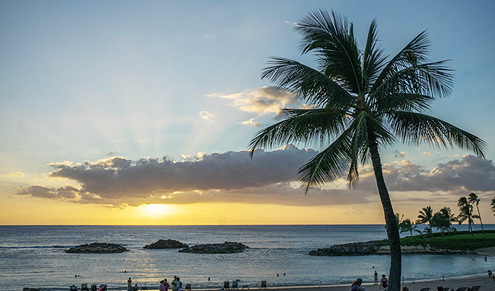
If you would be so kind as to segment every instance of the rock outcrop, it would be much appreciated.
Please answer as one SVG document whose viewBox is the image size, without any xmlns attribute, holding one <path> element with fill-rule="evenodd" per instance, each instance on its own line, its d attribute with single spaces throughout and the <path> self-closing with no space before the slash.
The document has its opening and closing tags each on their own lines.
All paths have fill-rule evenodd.
<svg viewBox="0 0 495 291">
<path fill-rule="evenodd" d="M 239 253 L 248 248 L 250 248 L 242 243 L 232 242 L 226 242 L 222 244 L 203 244 L 197 245 L 179 250 L 179 252 L 194 253 L 216 254 Z"/>
<path fill-rule="evenodd" d="M 352 243 L 336 245 L 332 246 L 328 248 L 322 248 L 315 250 L 310 251 L 309 255 L 320 256 L 341 256 L 364 255 L 369 255 L 374 254 L 378 255 L 383 254 L 390 254 L 390 249 L 389 245 L 377 245 L 373 240 L 368 242 Z M 460 254 L 475 253 L 470 251 L 460 250 L 438 249 L 432 247 L 428 245 L 424 246 L 420 245 L 414 246 L 402 246 L 401 249 L 402 253 L 413 253 L 418 254 L 422 253 L 435 254 Z"/>
<path fill-rule="evenodd" d="M 156 242 L 149 245 L 144 246 L 144 248 L 149 249 L 169 249 L 182 248 L 186 248 L 189 246 L 188 245 L 176 240 L 166 239 L 168 240 L 166 240 L 161 239 Z"/>
<path fill-rule="evenodd" d="M 321 248 L 310 252 L 309 255 L 320 256 L 339 256 L 348 255 L 346 256 L 355 255 L 367 255 L 374 254 L 378 251 L 379 247 L 373 242 L 363 242 L 359 243 L 350 243 L 346 244 L 334 245 L 328 248 Z"/>
<path fill-rule="evenodd" d="M 90 244 L 86 244 L 73 247 L 65 251 L 68 253 L 121 253 L 129 250 L 124 247 L 120 245 L 107 243 L 94 243 Z"/>
</svg>

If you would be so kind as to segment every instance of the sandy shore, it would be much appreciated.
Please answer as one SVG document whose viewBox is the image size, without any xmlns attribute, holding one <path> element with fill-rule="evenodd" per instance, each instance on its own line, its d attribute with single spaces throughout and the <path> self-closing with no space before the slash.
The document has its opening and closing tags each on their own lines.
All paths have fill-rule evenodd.
<svg viewBox="0 0 495 291">
<path fill-rule="evenodd" d="M 437 291 L 437 287 L 448 287 L 455 290 L 461 287 L 466 287 L 481 286 L 480 291 L 491 291 L 495 289 L 495 283 L 492 278 L 489 278 L 488 275 L 478 275 L 476 276 L 472 276 L 438 279 L 439 280 L 417 281 L 405 282 L 400 287 L 408 287 L 409 291 L 418 291 L 423 288 L 430 288 L 430 291 Z M 285 291 L 350 291 L 350 281 L 349 285 L 325 286 L 290 287 L 254 288 L 248 289 L 252 291 L 268 290 Z M 362 284 L 366 291 L 380 291 L 379 285 L 367 284 Z"/>
<path fill-rule="evenodd" d="M 462 287 L 466 287 L 481 286 L 480 291 L 491 291 L 495 289 L 495 281 L 487 275 L 472 275 L 474 276 L 469 276 L 449 278 L 442 278 L 434 280 L 416 281 L 404 282 L 400 287 L 407 287 L 411 291 L 418 291 L 423 288 L 430 288 L 430 291 L 437 291 L 437 287 L 450 288 L 455 290 Z M 268 291 L 272 290 L 275 291 L 350 291 L 350 286 L 351 282 L 347 285 L 312 286 L 294 286 L 274 287 L 260 288 L 258 287 L 246 289 L 246 288 L 233 289 L 231 290 Z M 362 284 L 366 291 L 380 291 L 379 285 L 369 284 Z M 207 291 L 220 290 L 218 289 L 193 289 L 193 291 Z M 157 290 L 150 289 L 150 291 L 155 291 Z"/>
</svg>

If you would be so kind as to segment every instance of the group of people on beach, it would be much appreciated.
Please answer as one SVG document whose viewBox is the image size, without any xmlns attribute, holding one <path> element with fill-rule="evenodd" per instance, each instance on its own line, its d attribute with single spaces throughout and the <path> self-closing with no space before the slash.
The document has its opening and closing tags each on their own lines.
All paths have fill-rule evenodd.
<svg viewBox="0 0 495 291">
<path fill-rule="evenodd" d="M 363 281 L 362 280 L 361 278 L 357 278 L 356 280 L 352 282 L 351 287 L 351 291 L 365 291 L 365 288 L 361 286 Z M 380 291 L 388 291 L 388 279 L 387 279 L 385 274 L 383 274 L 381 279 L 380 280 Z M 375 269 L 374 276 L 374 280 L 375 284 L 378 284 L 378 274 L 376 270 Z M 409 291 L 407 290 L 401 290 L 404 291 Z"/>
<path fill-rule="evenodd" d="M 132 286 L 132 280 L 130 276 L 129 279 L 127 281 L 128 287 L 127 291 L 138 291 L 139 289 L 137 284 L 134 285 L 136 286 Z"/>
<path fill-rule="evenodd" d="M 182 283 L 179 277 L 175 276 L 174 275 L 174 279 L 171 283 L 172 287 L 172 291 L 182 291 L 183 285 L 182 287 Z M 168 284 L 166 277 L 165 279 L 160 281 L 160 286 L 159 290 L 162 291 L 168 291 L 170 286 L 169 282 Z"/>
<path fill-rule="evenodd" d="M 166 278 L 165 279 L 160 281 L 160 285 L 159 290 L 162 291 L 168 291 L 170 287 L 170 284 L 172 285 L 172 291 L 182 291 L 183 288 L 182 283 L 179 277 L 175 276 L 173 281 L 169 284 Z M 127 281 L 128 287 L 127 291 L 138 291 L 139 289 L 137 284 L 136 283 L 133 287 L 132 284 L 132 280 L 130 276 Z"/>
<path fill-rule="evenodd" d="M 361 278 L 357 278 L 356 280 L 352 282 L 351 287 L 351 291 L 365 291 L 365 288 L 361 286 L 363 282 Z M 388 287 L 389 283 L 387 278 L 385 274 L 383 274 L 381 279 L 380 280 L 380 291 L 388 291 Z M 374 276 L 374 280 L 375 284 L 378 284 L 378 274 L 376 270 L 375 269 Z M 408 291 L 410 290 L 406 287 L 402 287 L 401 291 Z"/>
</svg>

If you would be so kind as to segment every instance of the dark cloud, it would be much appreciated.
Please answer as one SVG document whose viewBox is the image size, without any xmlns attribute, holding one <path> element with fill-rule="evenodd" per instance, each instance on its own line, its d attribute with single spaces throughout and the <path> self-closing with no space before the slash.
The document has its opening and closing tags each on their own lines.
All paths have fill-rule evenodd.
<svg viewBox="0 0 495 291">
<path fill-rule="evenodd" d="M 484 160 L 472 155 L 464 155 L 462 158 L 438 164 L 434 169 L 428 170 L 418 165 L 412 163 L 406 160 L 388 165 L 384 165 L 384 175 L 389 191 L 464 191 L 479 192 L 495 191 L 495 167 L 492 160 Z M 373 175 L 366 175 L 360 181 L 360 185 L 364 188 L 369 189 L 376 184 Z"/>
<path fill-rule="evenodd" d="M 166 197 L 168 203 L 184 204 L 193 202 L 233 202 L 237 203 L 266 204 L 288 205 L 295 206 L 310 206 L 333 205 L 360 204 L 372 202 L 375 197 L 375 194 L 366 193 L 359 190 L 337 189 L 312 189 L 305 196 L 305 188 L 294 187 L 288 183 L 278 183 L 263 187 L 240 189 L 235 189 L 219 191 L 213 190 L 184 192 L 172 194 Z M 156 202 L 163 202 L 163 199 L 156 197 Z"/>
<path fill-rule="evenodd" d="M 57 189 L 39 186 L 22 187 L 18 189 L 17 195 L 30 195 L 34 197 L 57 199 L 74 199 L 74 202 L 87 202 L 119 204 L 124 203 L 129 199 L 158 197 L 179 192 L 184 193 L 196 193 L 202 191 L 229 193 L 239 193 L 249 188 L 260 188 L 279 183 L 286 183 L 299 180 L 297 170 L 318 152 L 310 149 L 306 150 L 289 145 L 282 149 L 269 152 L 257 149 L 252 160 L 246 151 L 219 153 L 204 155 L 202 159 L 177 162 L 166 158 L 162 159 L 142 159 L 135 161 L 119 157 L 73 165 L 69 163 L 50 164 L 55 170 L 47 175 L 53 178 L 65 178 L 76 182 L 80 185 L 80 189 Z M 215 201 L 231 199 L 223 196 Z M 300 194 L 304 196 L 304 191 L 298 190 Z M 187 200 L 190 204 L 197 201 Z M 175 194 L 175 200 L 179 200 Z"/>
<path fill-rule="evenodd" d="M 166 203 L 181 204 L 207 202 L 257 203 L 287 205 L 336 205 L 369 203 L 378 199 L 375 179 L 370 167 L 361 168 L 359 185 L 354 189 L 311 189 L 306 196 L 304 189 L 299 187 L 297 170 L 318 152 L 310 149 L 299 149 L 291 144 L 282 149 L 269 152 L 257 149 L 252 160 L 247 151 L 220 153 L 214 153 L 195 160 L 189 159 L 179 162 L 168 159 L 142 159 L 135 161 L 119 157 L 73 165 L 69 163 L 51 164 L 54 169 L 48 176 L 55 178 L 63 178 L 79 184 L 78 188 L 67 186 L 58 189 L 36 185 L 18 188 L 17 195 L 77 202 L 119 205 L 138 205 L 144 203 Z M 483 193 L 487 194 L 495 191 L 495 167 L 491 160 L 483 160 L 471 155 L 466 155 L 462 158 L 438 164 L 434 169 L 428 170 L 407 160 L 383 165 L 384 175 L 389 191 L 401 201 L 448 200 L 457 195 L 459 191 Z M 417 195 L 410 194 L 417 191 Z"/>
<path fill-rule="evenodd" d="M 74 180 L 80 183 L 83 191 L 106 196 L 135 196 L 144 197 L 156 191 L 166 192 L 215 189 L 221 190 L 240 189 L 251 187 L 260 187 L 275 183 L 294 181 L 298 179 L 297 169 L 317 153 L 312 150 L 301 150 L 289 145 L 286 149 L 270 152 L 256 151 L 252 160 L 247 151 L 219 153 L 204 156 L 201 160 L 177 162 L 167 159 L 141 159 L 136 162 L 119 157 L 76 165 L 54 164 L 55 171 L 49 174 L 50 177 L 63 178 Z"/>
</svg>

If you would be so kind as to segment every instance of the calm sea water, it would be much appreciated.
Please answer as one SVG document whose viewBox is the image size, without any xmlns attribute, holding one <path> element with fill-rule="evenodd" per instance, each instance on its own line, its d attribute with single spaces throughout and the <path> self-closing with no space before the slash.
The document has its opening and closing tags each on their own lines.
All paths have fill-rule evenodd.
<svg viewBox="0 0 495 291">
<path fill-rule="evenodd" d="M 112 290 L 125 290 L 128 277 L 140 286 L 147 286 L 151 289 L 158 289 L 160 280 L 178 275 L 184 284 L 191 283 L 193 288 L 221 288 L 224 281 L 240 280 L 239 285 L 259 286 L 262 280 L 266 280 L 269 286 L 350 284 L 353 279 L 360 277 L 366 282 L 372 282 L 375 268 L 379 274 L 389 274 L 389 256 L 383 255 L 340 257 L 319 257 L 307 255 L 310 250 L 342 243 L 376 240 L 387 238 L 383 225 L 300 225 L 296 226 L 0 226 L 0 290 L 20 290 L 24 287 L 34 287 L 46 290 L 68 290 L 68 286 L 75 284 L 80 287 L 81 283 L 98 284 L 106 283 Z M 489 269 L 495 269 L 495 257 L 487 260 L 478 255 L 423 255 L 403 255 L 403 275 L 405 280 L 431 279 L 484 273 Z M 234 254 L 202 254 L 180 253 L 176 250 L 147 250 L 142 247 L 161 239 L 175 239 L 190 245 L 231 241 L 240 242 L 250 247 L 245 252 Z M 78 245 L 92 242 L 106 242 L 124 245 L 131 251 L 118 254 L 66 254 L 65 249 Z M 495 225 L 487 225 L 485 229 L 495 229 Z"/>
</svg>

